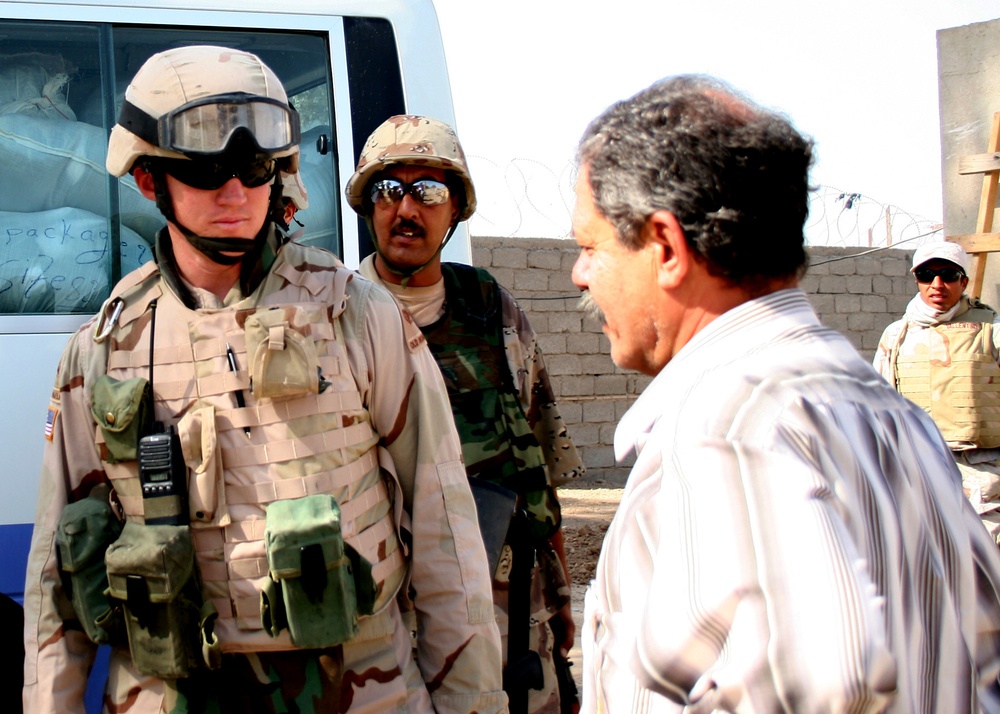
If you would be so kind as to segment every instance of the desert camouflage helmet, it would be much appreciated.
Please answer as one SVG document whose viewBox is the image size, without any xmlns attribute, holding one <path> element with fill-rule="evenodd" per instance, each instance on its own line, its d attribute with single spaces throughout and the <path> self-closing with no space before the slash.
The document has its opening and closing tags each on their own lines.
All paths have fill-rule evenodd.
<svg viewBox="0 0 1000 714">
<path fill-rule="evenodd" d="M 201 45 L 175 48 L 153 55 L 140 68 L 126 90 L 122 112 L 110 135 L 106 166 L 111 175 L 120 176 L 130 172 L 139 157 L 148 156 L 182 159 L 195 155 L 220 153 L 219 146 L 204 142 L 206 137 L 225 144 L 240 128 L 249 131 L 262 152 L 274 158 L 289 157 L 289 165 L 282 170 L 292 173 L 298 171 L 299 141 L 298 116 L 290 106 L 284 88 L 275 73 L 255 54 L 223 47 Z M 199 110 L 203 107 L 225 103 L 231 105 L 229 112 L 219 112 L 217 118 Z M 201 147 L 194 143 L 202 139 Z M 216 132 L 213 136 L 206 128 Z"/>
<path fill-rule="evenodd" d="M 450 126 L 434 118 L 412 115 L 396 115 L 383 122 L 369 137 L 361 152 L 356 171 L 348 182 L 345 191 L 348 202 L 357 213 L 365 215 L 370 204 L 366 200 L 366 190 L 373 177 L 391 166 L 400 164 L 428 166 L 452 172 L 459 178 L 464 188 L 465 200 L 458 221 L 466 220 L 474 213 L 476 206 L 475 191 L 465 156 L 456 134 Z"/>
</svg>

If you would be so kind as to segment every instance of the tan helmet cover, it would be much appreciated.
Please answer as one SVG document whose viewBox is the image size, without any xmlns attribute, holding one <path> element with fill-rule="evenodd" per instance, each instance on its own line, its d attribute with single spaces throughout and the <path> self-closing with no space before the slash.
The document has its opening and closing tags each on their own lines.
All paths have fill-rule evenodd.
<svg viewBox="0 0 1000 714">
<path fill-rule="evenodd" d="M 434 118 L 412 115 L 396 115 L 383 122 L 369 137 L 361 152 L 356 171 L 348 182 L 345 190 L 346 198 L 353 209 L 361 215 L 365 216 L 365 195 L 368 185 L 373 177 L 390 166 L 402 164 L 424 166 L 443 169 L 455 173 L 464 185 L 466 201 L 458 221 L 467 220 L 476 210 L 476 200 L 474 187 L 465 156 L 456 134 L 450 126 Z"/>
<path fill-rule="evenodd" d="M 196 99 L 222 94 L 239 92 L 276 99 L 288 105 L 286 92 L 276 74 L 257 56 L 248 52 L 215 46 L 200 45 L 175 48 L 151 56 L 138 71 L 128 86 L 125 95 L 126 100 L 152 117 L 157 118 Z M 106 166 L 110 174 L 120 177 L 131 171 L 135 161 L 144 155 L 180 159 L 188 158 L 183 154 L 156 146 L 137 136 L 117 123 L 110 134 Z M 299 147 L 293 146 L 273 154 L 274 158 L 290 157 L 290 165 L 285 171 L 297 172 Z"/>
</svg>

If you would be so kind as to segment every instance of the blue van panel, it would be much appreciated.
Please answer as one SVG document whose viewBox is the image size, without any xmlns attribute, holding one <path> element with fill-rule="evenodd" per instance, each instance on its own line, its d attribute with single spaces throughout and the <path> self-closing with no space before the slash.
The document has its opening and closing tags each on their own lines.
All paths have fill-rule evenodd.
<svg viewBox="0 0 1000 714">
<path fill-rule="evenodd" d="M 23 606 L 24 586 L 28 555 L 33 528 L 33 524 L 12 524 L 0 525 L 0 591 L 9 596 Z"/>
</svg>

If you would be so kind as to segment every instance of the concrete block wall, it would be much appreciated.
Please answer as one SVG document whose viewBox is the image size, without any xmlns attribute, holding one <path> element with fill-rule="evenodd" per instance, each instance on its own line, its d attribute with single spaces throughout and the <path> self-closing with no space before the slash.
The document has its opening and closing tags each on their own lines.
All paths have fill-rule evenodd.
<svg viewBox="0 0 1000 714">
<path fill-rule="evenodd" d="M 473 263 L 488 270 L 515 296 L 536 331 L 564 419 L 588 469 L 586 481 L 594 485 L 623 485 L 632 459 L 616 464 L 613 451 L 613 435 L 618 421 L 651 379 L 644 375 L 616 367 L 610 358 L 610 346 L 597 321 L 587 318 L 578 308 L 579 293 L 569 276 L 578 251 L 573 240 L 473 237 Z M 863 248 L 810 248 L 811 267 L 802 283 L 823 323 L 845 333 L 865 359 L 871 361 L 884 327 L 900 316 L 917 289 L 909 272 L 912 250 L 884 250 L 863 255 Z"/>
</svg>

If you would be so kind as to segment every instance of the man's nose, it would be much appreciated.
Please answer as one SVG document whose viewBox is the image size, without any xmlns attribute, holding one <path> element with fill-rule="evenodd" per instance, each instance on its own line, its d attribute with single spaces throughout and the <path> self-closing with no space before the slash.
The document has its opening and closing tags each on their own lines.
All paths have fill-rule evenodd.
<svg viewBox="0 0 1000 714">
<path fill-rule="evenodd" d="M 421 204 L 413 197 L 411 193 L 407 192 L 399 202 L 398 213 L 407 216 L 413 216 L 418 214 Z"/>
<path fill-rule="evenodd" d="M 588 288 L 588 283 L 586 275 L 586 261 L 585 254 L 581 251 L 574 264 L 571 273 L 571 278 L 575 286 L 576 286 L 582 290 Z"/>
</svg>

